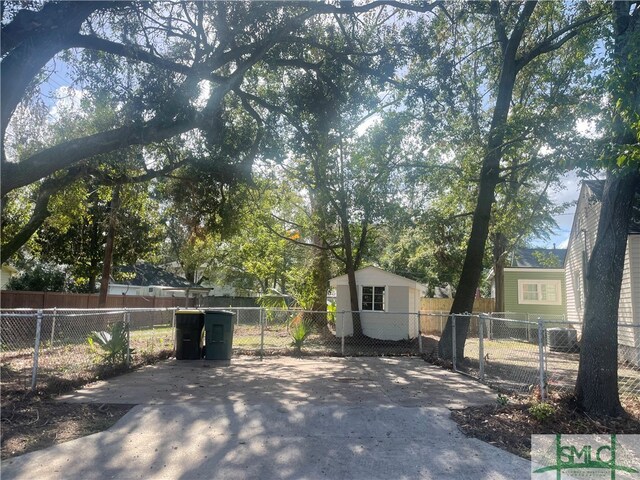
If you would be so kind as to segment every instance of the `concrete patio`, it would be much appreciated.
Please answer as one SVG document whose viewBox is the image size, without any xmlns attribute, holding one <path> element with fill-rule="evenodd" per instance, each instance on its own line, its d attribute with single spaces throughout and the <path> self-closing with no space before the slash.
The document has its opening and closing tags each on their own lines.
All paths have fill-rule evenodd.
<svg viewBox="0 0 640 480">
<path fill-rule="evenodd" d="M 529 462 L 482 442 L 460 434 L 447 409 L 494 402 L 496 393 L 471 379 L 431 366 L 417 358 L 327 358 L 297 359 L 286 357 L 259 359 L 240 357 L 228 364 L 202 361 L 167 361 L 108 381 L 98 382 L 59 399 L 68 402 L 137 404 L 112 429 L 2 462 L 2 477 L 14 479 L 113 479 L 187 479 L 210 478 L 239 479 L 255 478 L 268 479 L 368 479 L 379 478 L 470 479 L 529 478 Z"/>
</svg>

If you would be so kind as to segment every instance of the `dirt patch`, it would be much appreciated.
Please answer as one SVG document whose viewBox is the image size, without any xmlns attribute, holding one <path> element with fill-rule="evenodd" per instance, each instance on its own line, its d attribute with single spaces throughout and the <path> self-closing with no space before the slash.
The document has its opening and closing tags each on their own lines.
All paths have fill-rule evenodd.
<svg viewBox="0 0 640 480">
<path fill-rule="evenodd" d="M 3 460 L 108 429 L 133 407 L 133 405 L 87 404 L 72 404 L 57 402 L 49 398 L 41 398 L 35 395 L 20 401 L 11 402 L 10 406 L 3 406 L 1 414 L 2 429 L 1 440 L 1 456 Z"/>
<path fill-rule="evenodd" d="M 555 398 L 549 402 L 555 412 L 540 422 L 528 411 L 534 403 L 531 398 L 501 395 L 502 402 L 509 402 L 505 405 L 498 404 L 473 407 L 452 411 L 452 417 L 457 423 L 460 430 L 467 435 L 479 439 L 524 458 L 530 459 L 531 434 L 592 434 L 599 433 L 640 434 L 640 402 L 628 403 L 624 405 L 628 415 L 620 418 L 602 417 L 592 417 L 578 411 L 573 398 L 568 396 Z"/>
<path fill-rule="evenodd" d="M 54 401 L 54 397 L 100 379 L 105 379 L 129 372 L 148 364 L 152 364 L 171 356 L 170 349 L 157 352 L 134 356 L 132 369 L 124 366 L 112 367 L 101 365 L 93 365 L 89 368 L 80 370 L 74 375 L 44 377 L 37 385 L 37 390 L 33 392 L 28 389 L 23 381 L 24 375 L 6 375 L 3 363 L 2 388 L 0 399 L 0 456 L 2 460 L 102 431 L 110 427 L 133 407 L 133 405 L 91 404 L 68 404 Z"/>
</svg>

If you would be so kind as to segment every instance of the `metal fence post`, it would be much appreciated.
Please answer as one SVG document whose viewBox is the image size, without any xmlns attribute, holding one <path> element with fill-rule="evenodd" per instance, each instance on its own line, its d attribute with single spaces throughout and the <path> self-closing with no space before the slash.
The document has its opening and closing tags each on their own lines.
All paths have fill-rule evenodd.
<svg viewBox="0 0 640 480">
<path fill-rule="evenodd" d="M 456 314 L 452 314 L 451 319 L 452 317 L 452 360 L 453 370 L 456 371 L 457 369 L 457 361 L 456 338 Z"/>
<path fill-rule="evenodd" d="M 479 347 L 479 377 L 480 381 L 484 381 L 485 360 L 484 351 L 484 323 L 486 315 L 487 314 L 481 313 L 478 318 L 478 325 Z"/>
<path fill-rule="evenodd" d="M 31 390 L 35 390 L 37 378 L 39 356 L 39 352 L 41 335 L 41 329 L 43 314 L 43 310 L 38 310 L 36 316 L 36 332 L 34 349 L 33 366 L 31 384 Z"/>
<path fill-rule="evenodd" d="M 174 356 L 176 351 L 177 345 L 177 341 L 176 320 L 176 316 L 177 308 L 175 307 L 173 308 L 172 309 L 171 328 L 172 336 L 173 348 Z"/>
<path fill-rule="evenodd" d="M 417 331 L 418 337 L 419 353 L 423 355 L 423 347 L 421 329 L 421 315 L 418 311 L 417 318 Z"/>
<path fill-rule="evenodd" d="M 345 326 L 344 315 L 344 311 L 342 311 L 341 314 L 341 355 L 344 356 L 345 354 Z"/>
<path fill-rule="evenodd" d="M 130 313 L 125 307 L 124 320 L 126 326 L 127 340 L 127 350 L 126 363 L 127 367 L 131 367 L 131 348 L 130 329 L 131 327 L 130 322 L 131 318 Z"/>
<path fill-rule="evenodd" d="M 52 326 L 51 329 L 50 346 L 53 347 L 54 345 L 54 340 L 55 330 L 57 315 L 57 307 L 54 307 L 53 312 Z"/>
<path fill-rule="evenodd" d="M 488 340 L 493 340 L 493 315 L 492 313 L 490 319 L 489 317 L 488 328 Z"/>
<path fill-rule="evenodd" d="M 260 308 L 259 312 L 261 330 L 260 351 L 260 359 L 263 360 L 264 352 L 264 333 L 266 321 L 266 317 L 265 313 L 266 313 L 263 308 Z"/>
<path fill-rule="evenodd" d="M 546 399 L 545 372 L 544 353 L 544 337 L 543 322 L 541 318 L 538 318 L 538 326 L 539 358 L 539 381 L 541 401 L 544 402 Z"/>
</svg>

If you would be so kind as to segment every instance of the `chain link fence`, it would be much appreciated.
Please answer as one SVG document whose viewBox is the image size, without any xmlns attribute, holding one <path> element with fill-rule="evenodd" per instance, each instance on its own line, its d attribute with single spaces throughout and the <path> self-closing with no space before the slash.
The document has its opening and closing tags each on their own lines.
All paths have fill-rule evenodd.
<svg viewBox="0 0 640 480">
<path fill-rule="evenodd" d="M 3 390 L 20 390 L 42 388 L 57 392 L 99 377 L 105 360 L 100 350 L 86 340 L 94 332 L 107 332 L 119 323 L 126 326 L 127 365 L 141 364 L 170 356 L 175 348 L 175 309 L 100 309 L 90 310 L 68 309 L 32 310 L 0 310 L 0 358 Z M 448 312 L 393 313 L 387 312 L 317 312 L 291 309 L 287 310 L 233 307 L 224 309 L 234 314 L 233 352 L 237 355 L 338 355 L 343 356 L 434 355 L 448 319 Z M 456 352 L 453 344 L 453 368 L 503 390 L 525 393 L 536 393 L 544 398 L 547 394 L 570 392 L 574 389 L 579 361 L 579 324 L 568 324 L 561 316 L 533 318 L 524 314 L 511 319 L 507 313 L 452 315 L 452 326 L 460 328 L 463 320 L 469 322 L 465 350 Z M 640 324 L 620 325 L 619 385 L 621 400 L 640 400 L 640 348 L 632 346 L 640 336 Z"/>
<path fill-rule="evenodd" d="M 0 362 L 2 370 L 2 387 L 4 391 L 16 391 L 40 389 L 52 392 L 63 391 L 70 387 L 96 379 L 104 372 L 105 367 L 114 367 L 105 362 L 105 351 L 96 342 L 92 345 L 88 339 L 95 332 L 110 333 L 114 325 L 122 324 L 126 333 L 126 365 L 147 363 L 157 358 L 167 357 L 172 353 L 174 341 L 173 328 L 173 309 L 127 309 L 123 310 L 103 309 L 58 309 L 36 310 L 0 310 Z M 110 336 L 102 336 L 107 341 Z"/>
<path fill-rule="evenodd" d="M 331 312 L 288 309 L 237 308 L 208 309 L 234 312 L 234 327 L 233 352 L 239 354 L 272 355 L 292 354 L 315 355 L 369 356 L 390 355 L 417 355 L 422 353 L 419 318 L 419 313 L 359 312 Z"/>
<path fill-rule="evenodd" d="M 499 314 L 480 314 L 452 315 L 453 330 L 462 326 L 463 321 L 469 321 L 469 331 L 463 352 L 456 351 L 455 342 L 452 342 L 454 370 L 470 375 L 494 387 L 507 391 L 538 394 L 542 398 L 554 393 L 568 393 L 574 390 L 577 377 L 580 350 L 579 335 L 582 324 L 565 322 L 561 316 L 539 316 L 537 321 L 531 321 L 532 316 L 523 315 L 518 318 L 509 318 L 504 312 Z M 629 345 L 620 342 L 619 349 L 618 381 L 620 397 L 623 402 L 640 402 L 640 347 Z M 619 328 L 620 338 L 640 338 L 640 324 L 620 324 Z M 422 315 L 430 320 L 432 330 L 441 320 L 438 315 Z M 424 332 L 429 332 L 429 323 L 423 321 Z"/>
<path fill-rule="evenodd" d="M 100 377 L 107 358 L 100 346 L 87 340 L 96 332 L 110 333 L 119 325 L 124 325 L 126 332 L 126 366 L 147 363 L 156 358 L 168 357 L 175 349 L 175 309 L 61 309 L 33 310 L 0 310 L 0 362 L 2 366 L 2 387 L 9 390 L 43 389 L 52 392 L 62 391 Z M 293 309 L 282 310 L 246 307 L 233 307 L 207 310 L 226 310 L 234 313 L 233 353 L 265 356 L 278 355 L 332 355 L 351 356 L 418 355 L 424 351 L 423 338 L 420 334 L 420 314 L 414 313 L 306 311 Z"/>
</svg>

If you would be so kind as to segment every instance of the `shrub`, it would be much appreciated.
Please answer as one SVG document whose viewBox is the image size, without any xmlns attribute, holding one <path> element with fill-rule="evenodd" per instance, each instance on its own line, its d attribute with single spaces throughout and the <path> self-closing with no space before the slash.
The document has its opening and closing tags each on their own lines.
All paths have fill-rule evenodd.
<svg viewBox="0 0 640 480">
<path fill-rule="evenodd" d="M 295 348 L 296 353 L 300 353 L 305 341 L 312 331 L 312 325 L 308 320 L 304 319 L 302 314 L 299 314 L 292 319 L 289 325 L 289 333 L 293 341 L 291 345 Z"/>
<path fill-rule="evenodd" d="M 29 291 L 50 291 L 61 292 L 67 290 L 67 278 L 65 273 L 60 267 L 50 264 L 36 264 L 32 269 L 10 279 L 6 287 L 7 290 Z"/>
<path fill-rule="evenodd" d="M 540 422 L 542 422 L 554 415 L 556 410 L 554 406 L 548 403 L 536 402 L 528 410 L 531 416 Z"/>
<path fill-rule="evenodd" d="M 114 365 L 125 363 L 128 354 L 132 354 L 133 350 L 129 349 L 128 332 L 128 325 L 123 321 L 119 321 L 112 324 L 109 331 L 92 331 L 87 340 L 91 349 L 102 359 L 105 364 Z M 102 349 L 104 353 L 99 353 L 96 347 Z"/>
<path fill-rule="evenodd" d="M 498 405 L 503 407 L 507 405 L 509 403 L 509 399 L 506 395 L 499 393 L 498 393 L 496 401 L 497 401 Z"/>
<path fill-rule="evenodd" d="M 332 302 L 327 304 L 327 323 L 330 325 L 335 326 L 336 320 L 336 315 L 337 307 L 336 303 Z"/>
</svg>

